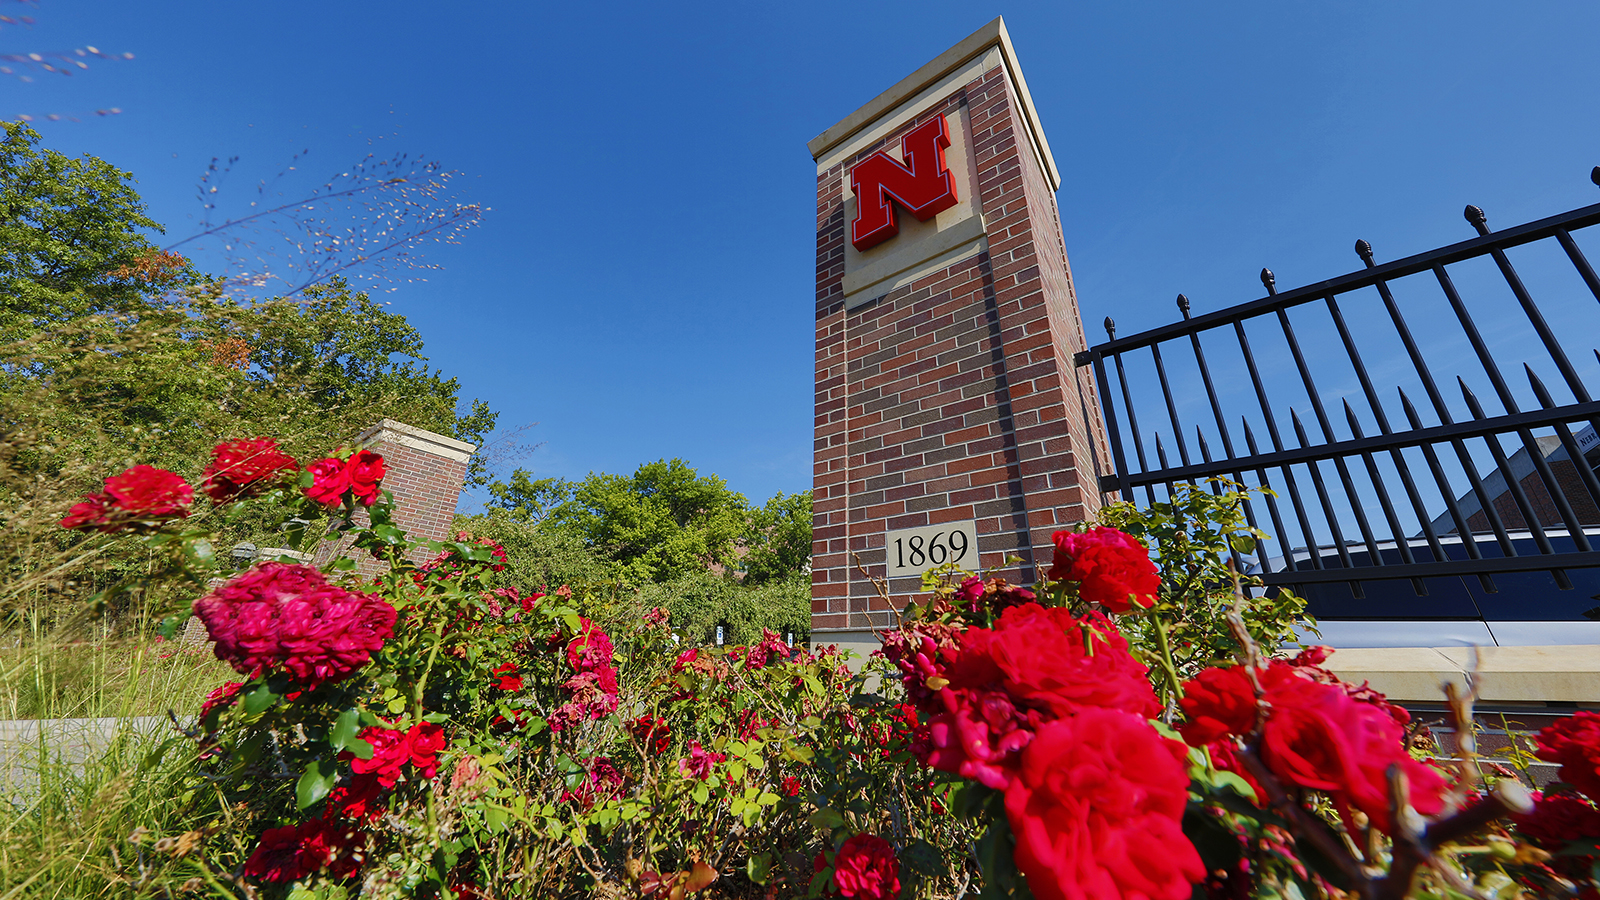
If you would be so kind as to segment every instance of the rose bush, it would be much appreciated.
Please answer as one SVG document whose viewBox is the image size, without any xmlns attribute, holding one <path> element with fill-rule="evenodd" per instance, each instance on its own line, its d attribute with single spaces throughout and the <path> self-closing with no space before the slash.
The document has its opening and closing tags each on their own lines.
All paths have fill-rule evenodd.
<svg viewBox="0 0 1600 900">
<path fill-rule="evenodd" d="M 1455 764 L 1428 758 L 1417 723 L 1370 688 L 1341 682 L 1314 648 L 1289 659 L 1257 641 L 1283 629 L 1241 591 L 1213 621 L 1170 615 L 1175 589 L 1134 534 L 1109 527 L 1056 534 L 1051 578 L 1029 588 L 973 573 L 933 573 L 859 672 L 832 648 L 793 647 L 769 630 L 749 647 L 684 646 L 669 616 L 627 592 L 514 584 L 501 548 L 467 534 L 420 546 L 395 525 L 378 454 L 342 451 L 298 468 L 262 438 L 219 444 L 202 489 L 231 516 L 248 507 L 284 528 L 295 550 L 329 540 L 320 567 L 268 560 L 206 589 L 193 607 L 224 659 L 242 676 L 197 699 L 196 768 L 181 791 L 216 804 L 213 824 L 171 840 L 194 878 L 162 890 L 216 889 L 263 900 L 370 897 L 912 897 L 1164 898 L 1274 896 L 1441 897 L 1470 881 L 1502 898 L 1592 891 L 1600 759 L 1600 716 L 1582 712 L 1539 735 L 1538 755 L 1560 765 L 1561 780 L 1534 804 L 1465 749 Z M 201 585 L 217 570 L 204 545 L 204 524 L 180 524 L 193 490 L 136 466 L 69 514 L 64 526 L 134 533 Z M 1234 647 L 1231 663 L 1172 641 L 1181 623 L 1208 648 Z M 1224 620 L 1230 636 L 1203 635 L 1197 623 Z"/>
</svg>

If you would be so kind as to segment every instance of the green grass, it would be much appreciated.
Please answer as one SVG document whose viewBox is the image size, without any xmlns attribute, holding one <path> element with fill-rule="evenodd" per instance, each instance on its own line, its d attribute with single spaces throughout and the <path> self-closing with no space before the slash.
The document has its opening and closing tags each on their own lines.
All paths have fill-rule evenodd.
<svg viewBox="0 0 1600 900">
<path fill-rule="evenodd" d="M 0 719 L 83 718 L 164 716 L 170 708 L 182 718 L 194 716 L 207 692 L 236 676 L 228 666 L 215 659 L 207 646 L 184 646 L 178 642 L 131 639 L 91 638 L 70 642 L 14 634 L 10 649 L 0 649 Z"/>
<path fill-rule="evenodd" d="M 117 719 L 99 724 L 50 722 L 44 728 L 7 723 L 10 739 L 0 733 L 0 899 L 214 896 L 241 896 L 207 858 L 236 865 L 243 848 L 231 847 L 227 828 L 212 834 L 206 826 L 223 821 L 227 812 L 204 780 L 196 776 L 198 747 L 164 718 L 170 708 L 184 723 L 192 720 L 205 694 L 234 674 L 205 650 L 187 652 L 174 642 L 105 639 L 64 642 L 14 632 L 0 640 L 13 646 L 0 651 L 0 719 Z"/>
</svg>

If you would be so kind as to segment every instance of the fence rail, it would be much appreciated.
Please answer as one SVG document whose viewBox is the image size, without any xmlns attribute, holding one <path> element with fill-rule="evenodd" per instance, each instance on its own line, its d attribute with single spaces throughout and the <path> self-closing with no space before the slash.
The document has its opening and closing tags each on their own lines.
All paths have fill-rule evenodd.
<svg viewBox="0 0 1600 900">
<path fill-rule="evenodd" d="M 1363 598 L 1363 583 L 1408 578 L 1416 595 L 1427 595 L 1429 578 L 1473 574 L 1485 592 L 1496 593 L 1495 575 L 1544 570 L 1561 590 L 1573 588 L 1568 571 L 1600 566 L 1600 483 L 1579 441 L 1600 447 L 1600 407 L 1506 251 L 1531 245 L 1558 249 L 1586 288 L 1588 298 L 1600 303 L 1600 280 L 1572 234 L 1600 223 L 1600 203 L 1495 232 L 1481 209 L 1469 205 L 1464 213 L 1477 237 L 1382 264 L 1366 240 L 1354 245 L 1364 269 L 1280 293 L 1270 270 L 1260 272 L 1265 298 L 1193 317 L 1187 297 L 1177 296 L 1182 320 L 1120 339 L 1110 318 L 1105 321 L 1109 340 L 1076 355 L 1075 363 L 1093 367 L 1116 472 L 1100 477 L 1100 491 L 1151 503 L 1175 485 L 1220 476 L 1274 490 L 1244 509 L 1253 527 L 1261 511 L 1286 548 L 1275 557 L 1260 543 L 1250 564 L 1272 585 L 1348 582 L 1353 598 Z M 1514 387 L 1459 290 L 1453 269 L 1478 265 L 1466 278 L 1494 278 L 1480 261 L 1492 262 L 1505 298 L 1491 323 L 1497 340 L 1507 314 L 1533 333 L 1537 367 L 1553 371 L 1565 394 L 1559 403 L 1528 361 Z M 1340 409 L 1329 409 L 1308 355 L 1289 314 L 1308 315 L 1326 315 L 1311 344 L 1317 361 L 1334 357 L 1342 364 Z M 1488 411 L 1458 370 L 1454 388 L 1443 388 L 1423 350 L 1441 344 L 1442 328 L 1462 351 L 1452 363 L 1491 391 L 1501 410 Z M 1421 342 L 1392 286 L 1416 284 L 1415 275 L 1449 308 L 1424 321 Z M 1385 372 L 1399 367 L 1412 388 L 1377 386 L 1360 348 L 1380 338 L 1401 350 L 1381 357 Z M 1367 316 L 1353 333 L 1341 304 L 1379 300 L 1386 315 Z M 1204 388 L 1204 399 L 1182 400 L 1174 390 L 1175 361 Z M 1288 391 L 1303 399 L 1302 411 L 1275 403 L 1270 394 Z M 1280 364 L 1263 367 L 1252 333 Z M 1136 362 L 1155 377 L 1131 377 L 1127 368 Z M 1140 431 L 1140 414 L 1167 431 Z M 1212 373 L 1220 349 L 1233 361 Z M 1223 407 L 1242 404 L 1246 412 L 1235 419 Z"/>
</svg>

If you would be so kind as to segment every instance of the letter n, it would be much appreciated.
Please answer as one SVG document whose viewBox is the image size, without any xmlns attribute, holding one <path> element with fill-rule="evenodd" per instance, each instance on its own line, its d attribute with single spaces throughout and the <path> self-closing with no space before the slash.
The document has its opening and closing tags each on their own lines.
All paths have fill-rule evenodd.
<svg viewBox="0 0 1600 900">
<path fill-rule="evenodd" d="M 923 222 L 958 202 L 954 179 L 946 166 L 945 151 L 951 142 L 945 116 L 937 115 L 904 136 L 902 146 L 905 165 L 881 151 L 858 163 L 851 172 L 851 184 L 857 200 L 857 215 L 852 225 L 852 243 L 858 251 L 864 251 L 896 235 L 899 229 L 892 203 L 898 203 Z"/>
</svg>

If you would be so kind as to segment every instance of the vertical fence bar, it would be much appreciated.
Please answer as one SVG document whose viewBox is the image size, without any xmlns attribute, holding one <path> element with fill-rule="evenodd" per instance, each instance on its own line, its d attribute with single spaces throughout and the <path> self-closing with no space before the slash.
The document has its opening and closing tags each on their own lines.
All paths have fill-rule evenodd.
<svg viewBox="0 0 1600 900">
<path fill-rule="evenodd" d="M 1292 326 L 1285 310 L 1281 308 L 1276 313 L 1323 434 L 1325 443 L 1333 443 L 1336 439 L 1330 422 Z M 1372 560 L 1374 566 L 1384 565 L 1364 510 L 1343 457 L 1335 455 L 1333 459 L 1335 467 Z M 1296 417 L 1295 424 L 1302 446 L 1306 446 L 1304 428 Z M 1335 539 L 1343 546 L 1342 536 L 1335 525 Z M 1353 584 L 1358 599 L 1362 596 Z"/>
<path fill-rule="evenodd" d="M 1190 465 L 1190 459 L 1182 433 L 1182 427 L 1180 423 L 1160 351 L 1159 343 L 1152 343 L 1151 348 L 1153 359 L 1155 365 L 1179 452 L 1180 458 L 1184 466 Z"/>
<path fill-rule="evenodd" d="M 1133 496 L 1132 486 L 1121 439 L 1114 404 L 1108 382 L 1108 376 L 1102 355 L 1095 353 L 1093 363 L 1108 433 L 1108 440 L 1119 484 L 1119 492 L 1124 500 L 1131 500 Z"/>
<path fill-rule="evenodd" d="M 1600 480 L 1596 476 L 1593 469 L 1588 463 L 1565 422 L 1558 422 L 1555 426 L 1556 433 L 1597 509 L 1600 510 Z M 1543 409 L 1552 409 L 1556 407 L 1548 390 L 1531 368 L 1525 364 L 1525 372 L 1538 401 Z M 1579 549 L 1585 551 L 1592 549 L 1587 536 L 1580 526 L 1576 542 Z"/>
<path fill-rule="evenodd" d="M 1246 334 L 1241 320 L 1235 319 L 1233 323 L 1258 401 L 1262 411 L 1275 451 L 1283 451 L 1283 444 Z M 1315 534 L 1311 529 L 1305 514 L 1303 502 L 1291 467 L 1284 465 L 1280 469 L 1298 520 L 1302 524 L 1304 541 L 1314 551 L 1317 545 Z M 1251 455 L 1259 455 L 1253 436 L 1245 419 L 1246 436 Z M 1312 561 L 1316 569 L 1324 568 L 1319 554 L 1312 552 Z M 1293 559 L 1286 546 L 1286 560 Z M 1265 470 L 1261 469 L 1260 474 L 1265 480 Z M 1282 534 L 1281 524 L 1275 522 Z"/>
<path fill-rule="evenodd" d="M 1591 399 L 1587 390 L 1530 294 L 1527 290 L 1503 249 L 1497 246 L 1491 246 L 1491 254 L 1511 290 L 1516 297 L 1554 362 L 1578 402 L 1587 402 Z M 1490 232 L 1486 223 L 1486 216 L 1480 208 L 1469 205 L 1463 213 L 1480 235 L 1487 236 Z"/>
<path fill-rule="evenodd" d="M 1298 522 L 1302 530 L 1302 537 L 1307 546 L 1312 568 L 1319 570 L 1324 569 L 1314 532 L 1311 528 L 1288 465 L 1283 465 L 1279 467 L 1291 492 L 1291 502 Z M 1260 453 L 1247 419 L 1243 419 L 1243 425 L 1247 446 L 1252 456 L 1259 456 Z M 1282 536 L 1287 534 L 1277 513 L 1276 505 L 1272 503 L 1269 495 L 1269 509 L 1273 516 L 1275 526 Z M 1299 567 L 1293 559 L 1292 548 L 1287 545 L 1287 538 L 1283 537 L 1285 541 L 1285 567 L 1292 570 Z M 1265 467 L 1256 469 L 1264 487 L 1269 484 Z"/>
<path fill-rule="evenodd" d="M 1348 570 L 1354 568 L 1352 559 L 1334 510 L 1317 459 L 1306 463 L 1317 496 L 1330 530 L 1336 551 L 1343 568 Z M 1309 444 L 1303 424 L 1292 406 L 1290 412 L 1292 425 L 1302 448 L 1309 449 Z M 1364 593 L 1357 582 L 1351 582 L 1350 586 L 1356 599 L 1364 599 Z"/>
</svg>

